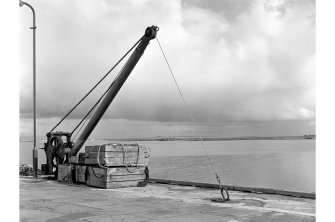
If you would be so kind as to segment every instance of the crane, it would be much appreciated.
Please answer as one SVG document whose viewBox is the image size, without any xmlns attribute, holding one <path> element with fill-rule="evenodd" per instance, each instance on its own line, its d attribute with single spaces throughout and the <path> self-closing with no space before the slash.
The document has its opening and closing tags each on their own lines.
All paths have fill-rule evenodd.
<svg viewBox="0 0 335 222">
<path fill-rule="evenodd" d="M 143 54 L 150 41 L 155 38 L 159 29 L 158 27 L 153 25 L 145 29 L 145 33 L 139 41 L 137 46 L 125 64 L 123 68 L 115 80 L 112 82 L 103 98 L 96 108 L 92 116 L 78 138 L 75 142 L 72 139 L 72 133 L 74 132 L 51 131 L 46 134 L 47 140 L 42 149 L 44 149 L 46 156 L 46 164 L 42 164 L 42 171 L 47 175 L 57 175 L 57 167 L 59 164 L 68 163 L 70 156 L 76 156 L 87 140 L 92 132 L 95 128 L 121 88 Z"/>
<path fill-rule="evenodd" d="M 95 128 L 121 88 L 143 54 L 150 41 L 156 38 L 173 78 L 179 91 L 181 97 L 187 109 L 189 115 L 194 125 L 195 130 L 197 129 L 197 125 L 183 96 L 166 57 L 156 36 L 159 29 L 158 27 L 153 25 L 154 26 L 147 27 L 144 34 L 140 39 L 95 86 L 84 97 L 53 129 L 46 134 L 47 138 L 47 142 L 44 144 L 44 148 L 46 156 L 46 164 L 42 164 L 42 170 L 44 174 L 57 176 L 58 166 L 63 164 L 70 163 L 70 158 L 76 156 L 87 140 L 92 132 Z M 94 89 L 119 63 L 136 45 L 136 47 L 116 78 L 98 101 L 84 118 L 75 129 L 71 132 L 53 131 Z M 199 133 L 200 140 L 212 167 L 212 168 L 220 187 L 223 202 L 228 201 L 229 199 L 229 194 L 227 188 L 222 184 L 219 176 L 215 169 L 213 164 L 202 140 L 202 138 Z M 76 141 L 73 141 L 72 136 L 73 133 L 82 122 L 91 112 L 95 108 L 96 108 L 94 113 Z M 145 186 L 149 179 L 149 171 L 147 166 L 144 171 L 146 175 L 146 179 L 142 182 L 138 183 L 138 186 Z M 225 197 L 224 192 L 226 192 L 227 197 Z M 138 145 L 138 153 L 140 149 Z M 94 173 L 93 169 L 90 168 Z"/>
</svg>

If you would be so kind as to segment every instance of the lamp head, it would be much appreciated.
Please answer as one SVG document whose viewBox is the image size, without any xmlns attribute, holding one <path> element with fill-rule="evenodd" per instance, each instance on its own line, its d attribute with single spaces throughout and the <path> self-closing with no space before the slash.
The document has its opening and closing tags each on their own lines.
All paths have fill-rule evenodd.
<svg viewBox="0 0 335 222">
<path fill-rule="evenodd" d="M 21 0 L 19 0 L 19 5 L 21 8 L 24 4 L 25 3 Z"/>
</svg>

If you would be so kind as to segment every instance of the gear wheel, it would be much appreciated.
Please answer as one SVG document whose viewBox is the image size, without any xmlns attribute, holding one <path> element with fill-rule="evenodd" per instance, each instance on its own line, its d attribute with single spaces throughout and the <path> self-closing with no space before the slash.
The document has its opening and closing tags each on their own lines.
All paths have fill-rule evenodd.
<svg viewBox="0 0 335 222">
<path fill-rule="evenodd" d="M 53 136 L 48 144 L 45 144 L 45 148 L 44 149 L 46 153 L 47 161 L 47 170 L 48 170 L 47 174 L 50 175 L 55 175 L 57 178 L 57 173 L 58 165 L 62 163 L 64 159 L 65 155 L 63 145 L 64 147 L 64 144 L 62 138 L 58 136 Z"/>
</svg>

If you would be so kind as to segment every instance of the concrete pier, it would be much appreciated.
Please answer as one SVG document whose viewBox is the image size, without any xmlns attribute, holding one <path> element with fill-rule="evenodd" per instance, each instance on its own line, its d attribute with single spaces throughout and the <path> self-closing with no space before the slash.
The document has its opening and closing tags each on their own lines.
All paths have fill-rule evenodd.
<svg viewBox="0 0 335 222">
<path fill-rule="evenodd" d="M 228 190 L 233 191 L 238 191 L 255 193 L 274 194 L 288 196 L 298 197 L 305 198 L 316 199 L 316 194 L 314 193 L 299 192 L 295 191 L 282 190 L 266 188 L 245 187 L 241 186 L 229 185 L 225 185 Z M 160 179 L 150 178 L 150 182 L 152 183 L 165 184 L 170 184 L 184 186 L 191 186 L 207 188 L 211 188 L 218 189 L 220 188 L 218 184 L 204 183 L 185 181 L 170 180 Z"/>
<path fill-rule="evenodd" d="M 216 189 L 166 184 L 150 184 L 145 187 L 137 187 L 114 189 L 99 189 L 82 185 L 67 184 L 51 180 L 27 178 L 20 178 L 20 221 L 29 222 L 47 221 L 51 222 L 74 221 L 78 222 L 109 221 L 129 221 L 133 222 L 144 221 L 156 221 L 160 222 L 167 221 L 228 221 L 232 222 L 243 221 L 315 221 L 315 200 L 311 199 L 269 194 L 248 193 L 237 191 L 230 191 L 232 201 L 224 203 L 217 202 L 220 198 L 220 192 Z"/>
</svg>

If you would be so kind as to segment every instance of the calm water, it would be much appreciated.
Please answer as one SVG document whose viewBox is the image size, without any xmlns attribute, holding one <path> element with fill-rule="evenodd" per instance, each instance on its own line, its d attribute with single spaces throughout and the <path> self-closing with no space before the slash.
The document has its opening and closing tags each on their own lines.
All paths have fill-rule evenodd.
<svg viewBox="0 0 335 222">
<path fill-rule="evenodd" d="M 223 183 L 234 185 L 281 189 L 308 192 L 315 192 L 315 140 L 238 140 L 234 141 L 206 141 L 205 144 L 217 171 Z M 156 178 L 216 183 L 216 180 L 208 159 L 199 141 L 144 141 L 140 143 L 150 146 L 152 151 L 149 165 L 151 178 Z M 20 142 L 20 162 L 31 163 L 32 142 Z M 45 156 L 43 150 L 39 150 L 39 163 L 45 163 Z M 87 142 L 87 144 L 97 144 L 106 143 L 109 141 L 102 141 L 97 140 Z M 39 142 L 37 147 L 42 147 L 43 142 Z M 84 152 L 84 148 L 80 151 Z"/>
</svg>

